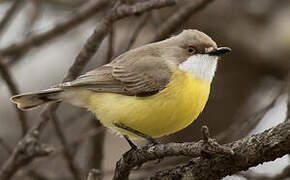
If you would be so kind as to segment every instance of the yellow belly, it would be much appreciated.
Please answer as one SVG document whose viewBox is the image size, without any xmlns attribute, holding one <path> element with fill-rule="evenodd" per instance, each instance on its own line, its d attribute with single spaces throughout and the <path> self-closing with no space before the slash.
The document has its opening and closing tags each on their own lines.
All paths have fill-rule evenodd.
<svg viewBox="0 0 290 180">
<path fill-rule="evenodd" d="M 89 109 L 94 112 L 100 121 L 106 126 L 136 139 L 137 137 L 126 131 L 117 128 L 112 124 L 115 122 L 119 122 L 150 136 L 157 138 L 176 132 L 184 128 L 193 122 L 198 116 L 203 109 L 207 101 L 210 90 L 210 82 L 191 76 L 193 75 L 179 70 L 174 71 L 171 81 L 165 89 L 154 95 L 146 97 L 127 96 L 113 93 L 98 93 L 87 90 L 81 90 L 80 95 L 85 99 Z"/>
</svg>

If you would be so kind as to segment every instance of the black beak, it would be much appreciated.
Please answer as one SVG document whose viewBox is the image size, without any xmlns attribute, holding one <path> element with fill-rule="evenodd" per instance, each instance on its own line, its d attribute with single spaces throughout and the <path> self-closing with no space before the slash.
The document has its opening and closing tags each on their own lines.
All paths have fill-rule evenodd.
<svg viewBox="0 0 290 180">
<path fill-rule="evenodd" d="M 219 48 L 211 50 L 211 51 L 206 54 L 211 55 L 213 55 L 218 56 L 232 51 L 231 50 L 229 47 L 219 47 Z"/>
</svg>

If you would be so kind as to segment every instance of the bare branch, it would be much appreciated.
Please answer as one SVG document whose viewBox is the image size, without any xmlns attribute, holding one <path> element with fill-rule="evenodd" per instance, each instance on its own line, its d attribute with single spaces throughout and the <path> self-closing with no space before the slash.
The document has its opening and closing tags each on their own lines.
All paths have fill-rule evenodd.
<svg viewBox="0 0 290 180">
<path fill-rule="evenodd" d="M 10 146 L 1 138 L 0 139 L 0 146 L 9 154 L 13 153 L 12 152 L 12 150 Z"/>
<path fill-rule="evenodd" d="M 80 12 L 76 14 L 72 14 L 70 19 L 62 23 L 60 23 L 56 25 L 51 29 L 45 32 L 29 37 L 28 37 L 24 40 L 18 43 L 15 43 L 4 48 L 0 49 L 0 53 L 2 56 L 11 57 L 16 56 L 20 54 L 26 53 L 29 50 L 34 47 L 38 47 L 42 45 L 48 41 L 61 35 L 67 32 L 78 25 L 82 23 L 86 20 L 94 15 L 107 6 L 110 1 L 106 0 L 98 0 L 93 4 Z"/>
<path fill-rule="evenodd" d="M 271 102 L 263 108 L 256 112 L 250 117 L 242 119 L 242 120 L 237 123 L 232 124 L 230 127 L 228 127 L 226 131 L 220 133 L 215 137 L 220 141 L 235 140 L 235 139 L 243 137 L 249 133 L 258 123 L 271 108 L 275 105 L 277 98 L 281 95 L 282 91 L 282 89 Z"/>
<path fill-rule="evenodd" d="M 55 113 L 51 113 L 51 120 L 54 127 L 56 131 L 56 133 L 60 141 L 63 148 L 62 154 L 71 174 L 72 174 L 74 179 L 77 180 L 81 180 L 80 173 L 77 167 L 74 163 L 74 159 L 72 154 L 68 146 L 69 146 L 67 142 L 66 138 L 60 126 L 58 117 L 57 116 Z"/>
<path fill-rule="evenodd" d="M 25 136 L 25 138 L 19 142 L 15 149 L 14 149 L 12 154 L 10 158 L 6 161 L 4 165 L 0 171 L 0 179 L 3 180 L 7 180 L 11 178 L 19 168 L 26 165 L 32 161 L 35 157 L 41 157 L 49 155 L 52 151 L 52 149 L 43 144 L 38 143 L 39 134 L 37 131 L 33 131 Z"/>
<path fill-rule="evenodd" d="M 139 22 L 138 23 L 132 35 L 129 39 L 127 46 L 122 52 L 126 52 L 127 51 L 132 47 L 136 40 L 139 34 L 144 27 L 147 23 L 151 16 L 151 13 L 146 13 L 148 14 L 143 15 Z"/>
<path fill-rule="evenodd" d="M 177 167 L 157 172 L 151 179 L 177 179 L 187 178 L 198 179 L 219 179 L 227 175 L 231 175 L 238 172 L 268 161 L 272 161 L 289 153 L 290 153 L 290 123 L 289 118 L 287 121 L 280 124 L 272 128 L 261 133 L 250 136 L 225 145 L 223 145 L 233 150 L 234 154 L 229 157 L 229 155 L 218 154 L 213 157 L 209 159 L 202 157 L 195 158 L 188 162 L 187 164 L 178 166 Z"/>
<path fill-rule="evenodd" d="M 114 56 L 114 52 L 115 36 L 114 27 L 112 26 L 109 33 L 108 37 L 108 41 L 107 54 L 106 59 L 107 57 L 107 61 L 104 62 L 109 63 L 112 59 Z"/>
<path fill-rule="evenodd" d="M 6 83 L 8 88 L 11 95 L 14 95 L 19 94 L 19 90 L 16 84 L 13 79 L 8 67 L 2 63 L 1 59 L 2 59 L 0 55 L 0 73 L 3 79 Z M 18 116 L 19 121 L 21 125 L 21 129 L 22 135 L 23 137 L 25 135 L 28 129 L 27 120 L 26 114 L 22 111 L 20 110 L 15 106 L 14 106 Z"/>
<path fill-rule="evenodd" d="M 43 2 L 38 0 L 30 0 L 30 4 L 31 3 L 33 7 L 32 12 L 31 10 L 27 16 L 27 19 L 25 23 L 24 31 L 24 35 L 27 36 L 31 35 L 31 30 L 35 24 L 40 18 L 42 13 L 43 6 Z"/>
<path fill-rule="evenodd" d="M 202 131 L 204 140 L 198 142 L 182 143 L 178 143 L 158 144 L 154 146 L 146 146 L 142 148 L 136 150 L 132 149 L 124 154 L 122 158 L 117 162 L 114 177 L 115 180 L 121 179 L 126 180 L 129 178 L 130 172 L 135 166 L 139 167 L 143 164 L 149 161 L 162 159 L 166 157 L 179 156 L 197 157 L 205 155 L 204 152 L 209 153 L 205 156 L 217 154 L 227 154 L 233 155 L 232 149 L 220 145 L 213 139 L 209 138 L 209 131 L 207 127 L 203 125 Z"/>
<path fill-rule="evenodd" d="M 11 20 L 15 14 L 16 14 L 18 10 L 24 2 L 24 0 L 15 0 L 13 1 L 11 6 L 7 11 L 2 19 L 0 23 L 0 40 L 2 36 L 4 31 L 6 30 L 7 26 L 11 21 Z"/>
<path fill-rule="evenodd" d="M 187 20 L 194 14 L 201 10 L 203 10 L 207 5 L 213 1 L 214 0 L 196 0 L 194 1 L 186 1 L 190 3 L 184 5 L 165 22 L 162 24 L 155 34 L 155 36 L 152 40 L 151 42 L 153 42 L 161 40 L 167 37 L 171 34 L 175 32 L 179 27 L 183 27 L 181 25 Z"/>
</svg>

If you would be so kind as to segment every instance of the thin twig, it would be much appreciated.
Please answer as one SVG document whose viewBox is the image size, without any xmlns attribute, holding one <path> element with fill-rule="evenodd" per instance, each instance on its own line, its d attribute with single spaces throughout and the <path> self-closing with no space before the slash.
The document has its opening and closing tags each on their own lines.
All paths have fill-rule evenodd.
<svg viewBox="0 0 290 180">
<path fill-rule="evenodd" d="M 51 120 L 54 127 L 57 135 L 60 141 L 63 148 L 62 154 L 70 172 L 75 180 L 81 180 L 80 173 L 77 167 L 74 162 L 74 158 L 70 151 L 70 149 L 65 136 L 60 126 L 58 117 L 57 116 L 55 113 L 51 113 Z"/>
<path fill-rule="evenodd" d="M 172 16 L 168 18 L 169 19 L 162 24 L 161 24 L 160 28 L 158 28 L 153 39 L 150 41 L 153 42 L 158 41 L 163 39 L 167 37 L 171 34 L 175 32 L 179 27 L 183 27 L 181 25 L 187 20 L 194 14 L 201 10 L 202 10 L 209 4 L 214 0 L 196 0 L 194 1 L 184 1 L 188 3 L 179 8 L 177 12 L 172 15 Z"/>
<path fill-rule="evenodd" d="M 36 131 L 31 131 L 31 133 L 29 133 L 18 143 L 9 159 L 7 160 L 0 171 L 0 179 L 3 180 L 7 180 L 11 178 L 16 172 L 19 168 L 26 165 L 37 157 L 41 157 L 49 155 L 52 151 L 52 149 L 43 144 L 38 143 L 39 133 Z"/>
<path fill-rule="evenodd" d="M 19 90 L 16 84 L 13 79 L 8 67 L 2 63 L 1 59 L 1 55 L 0 57 L 0 73 L 3 79 L 6 83 L 8 88 L 11 95 L 14 95 L 19 94 L 20 91 Z M 22 111 L 20 110 L 15 106 L 14 106 L 18 116 L 18 119 L 21 125 L 21 131 L 23 137 L 27 132 L 28 128 L 28 127 L 26 114 Z"/>
<path fill-rule="evenodd" d="M 124 48 L 122 52 L 126 52 L 127 51 L 132 47 L 141 31 L 146 25 L 148 21 L 151 17 L 151 13 L 148 13 L 144 14 L 138 23 L 132 35 L 129 39 L 127 46 Z"/>
<path fill-rule="evenodd" d="M 41 33 L 28 37 L 24 40 L 18 43 L 16 43 L 12 44 L 7 47 L 0 49 L 0 54 L 3 56 L 12 57 L 21 54 L 25 53 L 29 50 L 30 50 L 34 47 L 38 47 L 42 45 L 52 39 L 58 37 L 63 34 L 71 30 L 100 11 L 104 9 L 108 5 L 110 1 L 106 0 L 98 0 L 93 4 L 89 6 L 85 9 L 76 14 L 75 11 L 70 17 L 70 19 L 64 22 L 60 23 L 56 25 L 51 29 L 45 32 Z"/>
<path fill-rule="evenodd" d="M 1 138 L 0 139 L 0 146 L 8 153 L 6 154 L 11 154 L 12 152 L 12 150 L 10 146 Z"/>
<path fill-rule="evenodd" d="M 273 108 L 278 98 L 279 97 L 280 97 L 283 92 L 283 88 L 282 87 L 272 100 L 271 102 L 264 107 L 248 117 L 249 118 L 244 118 L 237 123 L 232 124 L 231 126 L 227 128 L 227 130 L 222 132 L 215 136 L 215 138 L 222 142 L 227 141 L 232 141 L 245 136 L 246 135 L 261 121 L 264 116 L 269 110 Z"/>
<path fill-rule="evenodd" d="M 30 0 L 30 4 L 31 3 L 33 7 L 31 8 L 33 8 L 31 12 L 28 12 L 27 19 L 26 23 L 25 21 L 24 34 L 25 36 L 29 36 L 31 34 L 31 30 L 37 21 L 38 21 L 42 14 L 42 11 L 43 7 L 42 9 L 43 2 L 38 0 Z"/>
<path fill-rule="evenodd" d="M 110 62 L 114 56 L 114 52 L 115 36 L 114 27 L 113 24 L 108 35 L 108 41 L 107 54 L 105 64 Z"/>
<path fill-rule="evenodd" d="M 87 169 L 92 169 L 92 168 L 101 170 L 102 168 L 102 164 L 104 156 L 104 149 L 105 133 L 104 128 L 100 122 L 94 117 L 92 117 L 89 122 L 90 127 L 93 127 L 91 134 L 86 134 L 87 137 L 84 136 L 81 137 L 84 139 L 88 139 L 91 145 L 89 149 L 88 150 L 88 156 L 89 161 L 87 164 Z M 96 137 L 96 133 L 98 134 Z M 88 136 L 89 136 L 91 137 L 88 138 Z M 90 160 L 94 159 L 93 160 L 93 161 Z"/>
<path fill-rule="evenodd" d="M 11 7 L 9 8 L 2 19 L 0 23 L 0 41 L 3 35 L 3 33 L 6 29 L 8 24 L 11 23 L 11 19 L 12 19 L 14 15 L 16 15 L 17 12 L 20 7 L 21 7 L 22 3 L 24 3 L 24 0 L 14 0 L 12 3 Z"/>
</svg>

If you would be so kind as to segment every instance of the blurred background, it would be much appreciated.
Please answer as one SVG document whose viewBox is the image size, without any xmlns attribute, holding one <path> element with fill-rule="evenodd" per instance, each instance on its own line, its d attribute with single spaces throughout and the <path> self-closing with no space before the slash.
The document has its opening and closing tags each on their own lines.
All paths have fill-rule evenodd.
<svg viewBox="0 0 290 180">
<path fill-rule="evenodd" d="M 190 14 L 174 28 L 174 34 L 186 29 L 197 29 L 203 31 L 214 39 L 219 46 L 227 46 L 232 48 L 232 52 L 220 60 L 218 70 L 212 86 L 211 95 L 207 105 L 201 115 L 192 125 L 177 133 L 164 138 L 161 142 L 175 142 L 198 141 L 201 137 L 200 129 L 203 124 L 208 126 L 212 136 L 217 138 L 220 143 L 227 143 L 253 133 L 257 133 L 276 125 L 285 119 L 287 108 L 287 95 L 283 94 L 284 81 L 287 77 L 290 66 L 290 1 L 284 0 L 277 1 L 273 0 L 229 0 L 212 1 L 201 11 Z M 125 140 L 115 135 L 100 125 L 90 112 L 67 104 L 61 104 L 57 111 L 60 127 L 67 141 L 67 146 L 63 147 L 53 125 L 50 122 L 41 136 L 41 141 L 52 146 L 56 150 L 49 156 L 40 158 L 19 171 L 12 179 L 76 179 L 72 171 L 71 164 L 65 157 L 64 152 L 69 151 L 73 158 L 73 163 L 79 175 L 83 180 L 91 168 L 96 168 L 102 171 L 104 179 L 111 179 L 114 172 L 115 164 L 122 154 L 130 148 Z M 40 46 L 37 46 L 28 52 L 2 59 L 2 64 L 9 68 L 9 72 L 19 92 L 34 91 L 47 88 L 61 82 L 86 40 L 90 36 L 99 20 L 104 16 L 104 12 L 100 12 L 87 19 L 78 26 L 74 26 L 68 31 Z M 14 6 L 15 9 L 6 25 L 0 27 L 0 49 L 21 41 L 52 28 L 57 24 L 65 21 L 89 6 L 94 1 L 82 0 L 0 0 L 0 22 Z M 156 39 L 156 34 L 163 23 L 179 12 L 186 11 L 186 2 L 181 0 L 178 5 L 168 8 L 159 9 L 122 19 L 114 24 L 110 34 L 103 42 L 97 53 L 86 67 L 87 71 L 109 61 L 127 49 L 137 47 Z M 8 87 L 1 72 L 0 83 L 0 141 L 6 145 L 0 146 L 0 166 L 9 158 L 9 149 L 13 148 L 22 136 L 22 130 L 18 112 L 13 104 L 9 102 L 9 97 L 14 93 Z M 169 158 L 157 165 L 153 163 L 144 165 L 141 170 L 134 172 L 131 177 L 137 179 L 151 176 L 154 170 L 160 169 L 188 160 L 185 158 Z M 278 175 L 289 163 L 288 155 L 273 162 L 263 164 L 250 170 L 270 176 Z M 36 109 L 25 113 L 29 128 L 40 119 L 40 109 Z M 223 178 L 226 179 L 246 179 L 240 175 Z M 132 40 L 136 32 L 137 36 L 136 41 Z M 137 143 L 143 145 L 143 141 Z"/>
</svg>

